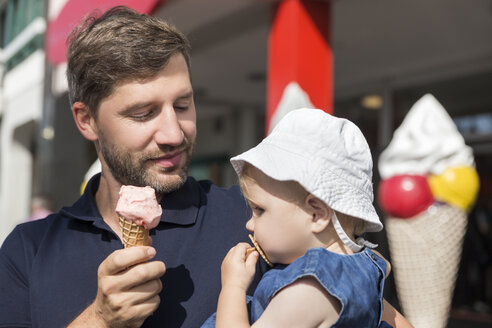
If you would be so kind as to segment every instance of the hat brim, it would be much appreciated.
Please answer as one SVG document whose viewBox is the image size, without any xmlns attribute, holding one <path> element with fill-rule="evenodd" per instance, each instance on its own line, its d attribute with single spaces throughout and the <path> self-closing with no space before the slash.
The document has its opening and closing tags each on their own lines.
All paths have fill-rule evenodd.
<svg viewBox="0 0 492 328">
<path fill-rule="evenodd" d="M 322 162 L 318 159 L 312 159 L 295 152 L 290 151 L 264 141 L 255 147 L 230 159 L 231 163 L 238 176 L 240 176 L 245 162 L 249 163 L 261 171 L 268 176 L 279 181 L 296 181 L 302 185 L 308 192 L 319 198 L 331 208 L 341 213 L 349 215 L 353 217 L 361 219 L 367 222 L 366 231 L 371 232 L 381 231 L 383 227 L 372 203 L 373 199 L 368 196 L 367 193 L 354 187 L 354 184 L 342 178 L 335 172 L 326 167 L 326 163 Z"/>
</svg>

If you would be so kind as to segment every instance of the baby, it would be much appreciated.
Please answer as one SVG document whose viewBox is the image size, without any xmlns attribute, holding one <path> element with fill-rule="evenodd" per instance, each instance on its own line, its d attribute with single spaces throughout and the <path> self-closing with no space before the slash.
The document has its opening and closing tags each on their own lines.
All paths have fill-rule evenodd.
<svg viewBox="0 0 492 328">
<path fill-rule="evenodd" d="M 359 236 L 365 232 L 380 231 L 383 227 L 373 206 L 372 173 L 372 158 L 367 142 L 359 129 L 350 121 L 335 117 L 317 109 L 300 109 L 291 112 L 283 118 L 268 137 L 255 147 L 231 159 L 231 163 L 239 177 L 242 191 L 252 210 L 252 216 L 246 225 L 270 262 L 277 264 L 264 275 L 251 299 L 249 314 L 246 299 L 246 292 L 255 272 L 258 251 L 247 255 L 248 244 L 240 243 L 229 251 L 222 264 L 222 285 L 216 317 L 212 316 L 202 327 L 281 327 L 390 327 L 383 319 L 383 287 L 388 264 L 379 254 L 372 251 L 375 246 Z"/>
</svg>

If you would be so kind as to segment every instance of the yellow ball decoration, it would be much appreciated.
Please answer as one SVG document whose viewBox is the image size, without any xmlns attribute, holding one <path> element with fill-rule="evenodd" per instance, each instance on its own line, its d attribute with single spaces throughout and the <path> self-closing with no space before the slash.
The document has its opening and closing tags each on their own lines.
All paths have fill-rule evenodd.
<svg viewBox="0 0 492 328">
<path fill-rule="evenodd" d="M 428 181 L 432 192 L 436 200 L 445 202 L 467 211 L 471 208 L 475 201 L 479 188 L 479 178 L 475 169 L 470 166 L 461 166 L 457 167 L 448 167 L 442 174 L 429 176 Z"/>
<path fill-rule="evenodd" d="M 81 196 L 84 192 L 87 185 L 88 181 L 84 180 L 81 185 L 80 188 L 80 194 Z"/>
</svg>

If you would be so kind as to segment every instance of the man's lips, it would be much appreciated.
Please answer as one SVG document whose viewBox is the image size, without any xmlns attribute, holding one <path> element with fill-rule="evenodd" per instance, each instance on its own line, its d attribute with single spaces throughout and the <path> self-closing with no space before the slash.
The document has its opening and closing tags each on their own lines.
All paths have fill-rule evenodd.
<svg viewBox="0 0 492 328">
<path fill-rule="evenodd" d="M 157 165 L 162 167 L 165 168 L 171 168 L 179 165 L 181 161 L 183 152 L 179 152 L 177 153 L 176 153 L 160 157 L 154 160 Z"/>
</svg>

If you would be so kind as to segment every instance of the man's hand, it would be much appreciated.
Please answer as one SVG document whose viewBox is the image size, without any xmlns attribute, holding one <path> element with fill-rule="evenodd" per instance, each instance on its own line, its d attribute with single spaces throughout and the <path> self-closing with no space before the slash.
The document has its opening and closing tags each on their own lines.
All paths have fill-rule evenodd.
<svg viewBox="0 0 492 328">
<path fill-rule="evenodd" d="M 158 307 L 160 303 L 159 293 L 162 289 L 160 278 L 166 271 L 164 263 L 160 261 L 147 262 L 155 256 L 155 248 L 143 246 L 118 250 L 109 255 L 100 265 L 98 271 L 98 289 L 95 301 L 79 316 L 68 327 L 140 327 L 146 318 L 152 314 Z"/>
</svg>

